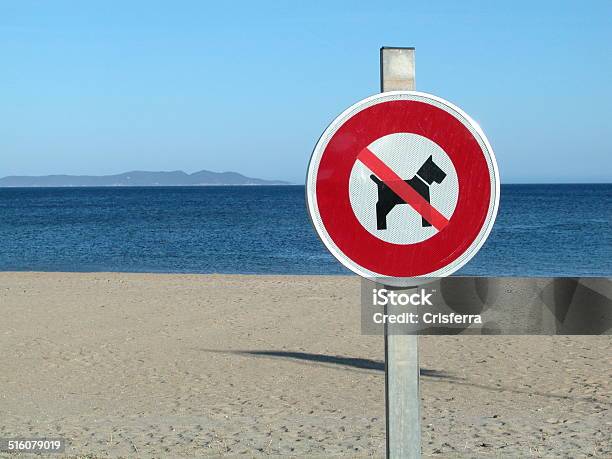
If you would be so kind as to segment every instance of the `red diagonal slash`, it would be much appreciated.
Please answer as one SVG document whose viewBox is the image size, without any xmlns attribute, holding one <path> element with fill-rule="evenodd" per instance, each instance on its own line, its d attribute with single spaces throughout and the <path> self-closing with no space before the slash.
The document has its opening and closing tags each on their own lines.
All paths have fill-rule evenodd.
<svg viewBox="0 0 612 459">
<path fill-rule="evenodd" d="M 402 199 L 419 213 L 425 220 L 429 222 L 439 231 L 443 229 L 449 224 L 449 220 L 432 206 L 413 188 L 401 178 L 379 158 L 375 155 L 366 147 L 359 154 L 357 158 L 367 167 Z"/>
</svg>

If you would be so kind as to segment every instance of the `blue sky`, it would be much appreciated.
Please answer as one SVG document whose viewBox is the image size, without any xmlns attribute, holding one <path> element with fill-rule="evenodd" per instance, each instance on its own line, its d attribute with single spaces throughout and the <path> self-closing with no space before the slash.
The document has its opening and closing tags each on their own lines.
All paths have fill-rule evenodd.
<svg viewBox="0 0 612 459">
<path fill-rule="evenodd" d="M 308 160 L 318 136 L 338 113 L 358 100 L 379 91 L 379 46 L 416 46 L 417 90 L 433 93 L 459 105 L 481 124 L 496 151 L 503 182 L 611 182 L 612 174 L 612 1 L 446 2 L 304 2 L 106 1 L 102 2 L 17 0 L 0 2 L 0 175 L 107 174 L 133 170 L 232 170 L 263 178 L 279 178 L 302 184 Z"/>
</svg>

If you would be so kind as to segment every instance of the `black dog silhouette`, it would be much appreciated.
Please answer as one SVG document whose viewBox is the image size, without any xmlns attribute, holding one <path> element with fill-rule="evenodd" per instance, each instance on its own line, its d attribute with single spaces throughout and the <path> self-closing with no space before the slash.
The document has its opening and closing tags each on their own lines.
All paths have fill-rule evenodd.
<svg viewBox="0 0 612 459">
<path fill-rule="evenodd" d="M 431 155 L 420 168 L 415 176 L 405 182 L 415 190 L 428 202 L 430 202 L 429 186 L 434 182 L 439 184 L 445 179 L 446 175 L 433 160 Z M 395 192 L 376 176 L 372 174 L 370 177 L 376 184 L 378 188 L 378 200 L 376 205 L 377 223 L 377 230 L 383 230 L 387 229 L 387 214 L 397 205 L 406 204 L 404 200 L 398 196 Z M 422 220 L 422 227 L 428 227 L 432 225 L 423 217 Z"/>
</svg>

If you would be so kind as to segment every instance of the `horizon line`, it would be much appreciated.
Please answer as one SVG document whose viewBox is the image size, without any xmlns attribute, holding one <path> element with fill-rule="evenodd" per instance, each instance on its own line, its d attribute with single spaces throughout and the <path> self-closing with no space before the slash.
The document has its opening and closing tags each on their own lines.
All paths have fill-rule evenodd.
<svg viewBox="0 0 612 459">
<path fill-rule="evenodd" d="M 224 187 L 305 187 L 306 183 L 296 183 L 284 181 L 287 183 L 271 184 L 213 184 L 191 185 L 90 185 L 85 185 L 75 186 L 71 185 L 53 186 L 14 186 L 0 185 L 0 189 L 31 189 L 70 188 L 74 189 L 83 188 L 176 188 L 180 187 L 191 188 Z M 612 181 L 607 182 L 503 182 L 499 185 L 504 186 L 510 185 L 514 186 L 551 185 L 612 185 Z"/>
</svg>

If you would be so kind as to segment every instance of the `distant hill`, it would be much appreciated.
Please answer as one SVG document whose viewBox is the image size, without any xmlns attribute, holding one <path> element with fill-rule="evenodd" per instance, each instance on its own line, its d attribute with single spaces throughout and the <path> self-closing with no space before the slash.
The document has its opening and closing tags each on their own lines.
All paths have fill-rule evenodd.
<svg viewBox="0 0 612 459">
<path fill-rule="evenodd" d="M 159 172 L 133 171 L 115 175 L 95 176 L 52 175 L 44 176 L 8 176 L 0 179 L 0 187 L 72 187 L 111 186 L 203 186 L 226 185 L 285 185 L 290 183 L 276 180 L 266 180 L 248 177 L 235 172 L 223 172 L 219 173 L 205 170 L 189 174 L 182 171 Z"/>
</svg>

